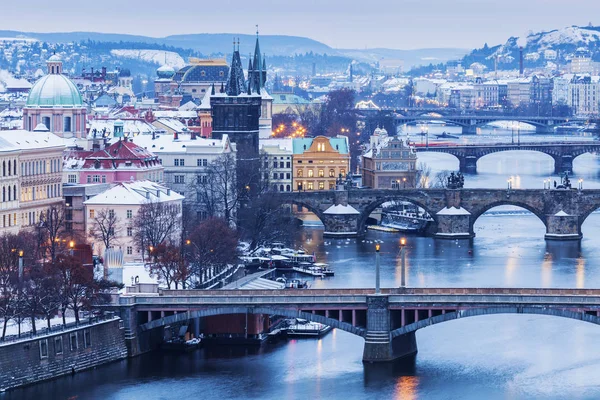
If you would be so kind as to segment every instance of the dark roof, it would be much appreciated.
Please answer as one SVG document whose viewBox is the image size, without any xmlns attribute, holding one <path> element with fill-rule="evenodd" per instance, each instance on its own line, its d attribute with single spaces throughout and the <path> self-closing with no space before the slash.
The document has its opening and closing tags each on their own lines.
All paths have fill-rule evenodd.
<svg viewBox="0 0 600 400">
<path fill-rule="evenodd" d="M 235 50 L 233 54 L 229 78 L 228 78 L 225 90 L 228 96 L 237 96 L 241 94 L 246 92 L 246 84 L 243 69 L 239 52 L 239 50 Z"/>
<path fill-rule="evenodd" d="M 173 80 L 177 82 L 187 83 L 200 82 L 225 82 L 229 73 L 229 67 L 224 65 L 189 65 L 182 68 L 174 74 Z"/>
</svg>

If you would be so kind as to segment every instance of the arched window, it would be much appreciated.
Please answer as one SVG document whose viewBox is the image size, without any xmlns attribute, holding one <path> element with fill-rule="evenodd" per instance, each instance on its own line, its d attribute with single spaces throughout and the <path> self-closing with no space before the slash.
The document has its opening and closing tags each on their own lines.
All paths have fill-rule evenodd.
<svg viewBox="0 0 600 400">
<path fill-rule="evenodd" d="M 3 161 L 3 176 L 6 176 L 6 161 Z"/>
<path fill-rule="evenodd" d="M 284 185 L 280 185 L 280 191 L 283 192 L 284 190 Z"/>
<path fill-rule="evenodd" d="M 9 159 L 8 164 L 8 176 L 11 176 L 12 175 L 11 170 L 12 170 L 11 166 L 11 162 Z"/>
<path fill-rule="evenodd" d="M 299 169 L 297 173 L 297 177 L 303 177 L 303 170 Z"/>
<path fill-rule="evenodd" d="M 17 173 L 17 161 L 15 160 L 13 160 L 13 169 L 15 176 Z"/>
<path fill-rule="evenodd" d="M 15 184 L 13 187 L 13 199 L 16 200 L 17 198 L 17 187 Z"/>
<path fill-rule="evenodd" d="M 289 185 L 286 186 L 286 191 L 289 192 L 291 191 L 291 186 Z"/>
<path fill-rule="evenodd" d="M 6 187 L 3 187 L 3 191 L 2 200 L 4 203 L 6 200 Z"/>
</svg>

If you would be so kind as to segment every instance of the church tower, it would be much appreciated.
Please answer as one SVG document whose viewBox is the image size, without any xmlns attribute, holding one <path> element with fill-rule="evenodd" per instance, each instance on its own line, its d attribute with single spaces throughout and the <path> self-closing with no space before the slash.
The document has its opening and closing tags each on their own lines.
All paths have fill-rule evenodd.
<svg viewBox="0 0 600 400">
<path fill-rule="evenodd" d="M 270 138 L 272 133 L 272 107 L 273 99 L 266 90 L 265 85 L 267 78 L 267 69 L 266 58 L 261 52 L 258 33 L 258 29 L 257 28 L 256 37 L 256 41 L 254 55 L 249 57 L 248 72 L 248 85 L 252 93 L 258 93 L 261 97 L 261 116 L 259 122 L 260 127 L 259 132 L 260 139 Z"/>
</svg>

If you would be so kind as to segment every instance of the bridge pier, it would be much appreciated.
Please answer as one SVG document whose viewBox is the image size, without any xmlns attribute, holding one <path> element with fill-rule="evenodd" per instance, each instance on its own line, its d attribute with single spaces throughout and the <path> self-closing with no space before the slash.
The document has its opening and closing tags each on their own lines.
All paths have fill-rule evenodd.
<svg viewBox="0 0 600 400">
<path fill-rule="evenodd" d="M 548 240 L 562 241 L 569 240 L 579 240 L 582 238 L 580 222 L 579 221 L 579 217 L 575 215 L 569 215 L 562 211 L 547 217 L 545 239 Z"/>
<path fill-rule="evenodd" d="M 456 207 L 453 206 L 449 207 L 445 207 L 436 214 L 438 223 L 438 230 L 434 237 L 444 239 L 467 239 L 475 236 L 471 228 L 471 213 L 461 207 Z"/>
<path fill-rule="evenodd" d="M 390 316 L 388 305 L 389 300 L 388 296 L 378 295 L 373 296 L 367 296 L 367 331 L 365 337 L 365 345 L 363 355 L 363 362 L 371 363 L 390 362 L 398 359 L 415 355 L 418 351 L 414 331 L 394 338 L 391 337 Z"/>
<path fill-rule="evenodd" d="M 565 172 L 572 173 L 573 167 L 573 159 L 574 159 L 573 155 L 569 154 L 565 154 L 560 156 L 554 157 L 555 163 L 555 173 L 563 173 Z"/>
<path fill-rule="evenodd" d="M 324 230 L 323 237 L 352 238 L 360 236 L 363 232 L 359 232 L 359 218 L 360 214 L 357 210 L 354 214 L 327 214 L 327 210 L 322 217 L 322 222 L 324 225 Z"/>
<path fill-rule="evenodd" d="M 477 132 L 477 126 L 475 125 L 467 125 L 462 127 L 462 134 L 465 135 L 475 135 Z"/>
<path fill-rule="evenodd" d="M 459 157 L 459 171 L 465 173 L 476 173 L 477 169 L 477 165 L 478 157 L 469 155 L 470 156 Z"/>
</svg>

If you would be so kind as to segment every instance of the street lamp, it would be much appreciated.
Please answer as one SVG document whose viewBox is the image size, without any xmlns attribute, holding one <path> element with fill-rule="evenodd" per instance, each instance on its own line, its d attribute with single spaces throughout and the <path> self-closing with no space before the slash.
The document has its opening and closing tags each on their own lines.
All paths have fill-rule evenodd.
<svg viewBox="0 0 600 400">
<path fill-rule="evenodd" d="M 404 237 L 400 239 L 400 247 L 401 267 L 401 288 L 405 288 L 406 284 L 406 280 L 405 259 L 405 250 L 406 240 Z"/>
<path fill-rule="evenodd" d="M 70 255 L 73 256 L 74 251 L 75 243 L 72 239 L 68 244 L 69 250 Z"/>
<path fill-rule="evenodd" d="M 376 294 L 380 294 L 380 244 L 376 244 L 375 246 L 376 254 L 376 271 L 375 288 L 375 292 Z"/>
<path fill-rule="evenodd" d="M 583 189 L 583 180 L 581 177 L 578 181 L 578 189 L 581 190 Z"/>
<path fill-rule="evenodd" d="M 406 188 L 406 181 L 407 181 L 406 177 L 403 177 L 403 186 L 405 190 Z"/>
</svg>

